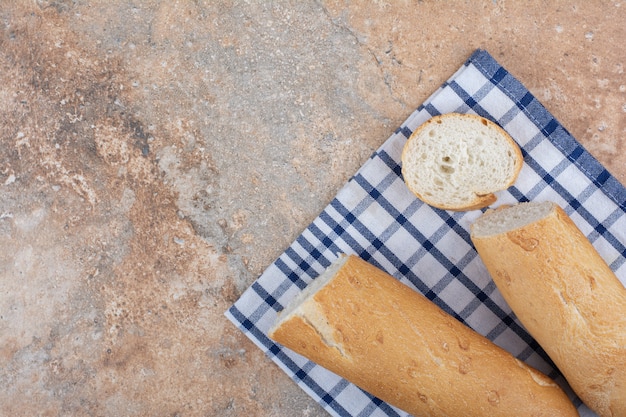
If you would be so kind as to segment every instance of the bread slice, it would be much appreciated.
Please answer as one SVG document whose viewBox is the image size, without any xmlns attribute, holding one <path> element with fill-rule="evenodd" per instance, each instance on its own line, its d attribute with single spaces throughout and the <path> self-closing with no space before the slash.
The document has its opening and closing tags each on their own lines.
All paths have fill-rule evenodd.
<svg viewBox="0 0 626 417">
<path fill-rule="evenodd" d="M 280 312 L 274 326 L 269 331 L 270 338 L 353 383 L 373 395 L 416 416 L 453 416 L 496 417 L 500 416 L 577 417 L 578 413 L 565 393 L 547 376 L 521 362 L 507 352 L 445 312 L 425 297 L 388 274 L 356 256 L 341 256 Z"/>
<path fill-rule="evenodd" d="M 543 348 L 563 374 L 573 389 L 584 402 L 601 417 L 626 416 L 626 289 L 593 246 L 560 206 L 549 201 L 523 203 L 488 211 L 471 225 L 471 238 L 480 256 L 505 300 L 528 331 Z"/>
<path fill-rule="evenodd" d="M 516 181 L 523 163 L 523 158 L 519 147 L 501 127 L 485 118 L 469 114 L 450 113 L 433 117 L 417 128 L 406 142 L 402 154 L 402 172 L 406 185 L 419 199 L 432 206 L 443 209 L 457 211 L 478 209 L 493 204 L 497 199 L 494 193 L 508 188 Z"/>
</svg>

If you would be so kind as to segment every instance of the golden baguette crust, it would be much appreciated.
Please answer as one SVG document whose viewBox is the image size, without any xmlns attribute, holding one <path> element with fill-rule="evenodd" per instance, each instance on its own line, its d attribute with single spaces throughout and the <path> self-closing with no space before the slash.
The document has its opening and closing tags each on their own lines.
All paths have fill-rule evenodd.
<svg viewBox="0 0 626 417">
<path fill-rule="evenodd" d="M 329 282 L 301 304 L 269 333 L 270 338 L 341 376 L 379 398 L 416 416 L 579 416 L 565 393 L 548 377 L 522 363 L 507 352 L 453 318 L 423 296 L 389 275 L 357 257 L 351 256 Z"/>
<path fill-rule="evenodd" d="M 573 389 L 587 405 L 602 417 L 626 417 L 626 289 L 580 230 L 558 205 L 553 204 L 545 217 L 504 233 L 476 236 L 475 230 L 476 222 L 472 227 L 472 241 L 501 293 L 524 326 L 544 349 L 564 375 Z M 487 222 L 496 211 L 487 212 L 478 222 Z M 500 215 L 505 215 L 512 207 L 497 210 Z"/>
</svg>

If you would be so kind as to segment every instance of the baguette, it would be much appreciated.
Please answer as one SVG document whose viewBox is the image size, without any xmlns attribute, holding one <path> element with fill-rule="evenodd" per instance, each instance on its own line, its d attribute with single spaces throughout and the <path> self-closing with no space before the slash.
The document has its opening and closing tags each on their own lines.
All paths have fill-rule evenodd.
<svg viewBox="0 0 626 417">
<path fill-rule="evenodd" d="M 547 353 L 585 404 L 602 417 L 626 417 L 626 289 L 580 230 L 559 206 L 550 202 L 520 204 L 487 212 L 471 226 L 471 238 L 479 254 L 501 293 L 521 322 Z"/>
<path fill-rule="evenodd" d="M 401 159 L 403 177 L 408 188 L 421 200 L 434 207 L 455 211 L 479 209 L 494 203 L 498 199 L 494 193 L 508 188 L 516 181 L 523 164 L 523 157 L 520 149 L 506 131 L 496 124 L 482 117 L 470 114 L 449 113 L 433 117 L 417 128 L 409 138 L 403 148 Z"/>
<path fill-rule="evenodd" d="M 269 333 L 270 338 L 350 381 L 371 394 L 417 417 L 422 416 L 579 416 L 567 396 L 550 378 L 525 364 L 449 315 L 423 296 L 386 273 L 355 256 L 342 256 L 317 278 L 282 311 Z"/>
</svg>

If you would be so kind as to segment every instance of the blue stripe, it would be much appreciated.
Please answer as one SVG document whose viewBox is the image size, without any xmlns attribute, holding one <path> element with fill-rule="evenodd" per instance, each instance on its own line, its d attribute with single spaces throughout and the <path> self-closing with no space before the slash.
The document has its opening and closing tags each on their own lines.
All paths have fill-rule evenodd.
<svg viewBox="0 0 626 417">
<path fill-rule="evenodd" d="M 379 158 L 397 177 L 401 177 L 401 164 L 397 161 L 392 158 L 385 150 L 381 150 L 376 154 Z"/>
<path fill-rule="evenodd" d="M 264 301 L 268 305 L 273 308 L 277 312 L 282 310 L 283 306 L 277 301 L 275 297 L 267 292 L 258 282 L 254 282 L 251 287 Z"/>
<path fill-rule="evenodd" d="M 397 134 L 399 133 L 406 137 L 407 139 L 411 136 L 412 132 L 409 128 L 405 126 L 402 126 L 396 130 L 395 133 Z"/>
<path fill-rule="evenodd" d="M 428 112 L 433 117 L 441 114 L 439 110 L 432 105 L 432 104 L 429 103 L 424 106 L 424 110 Z"/>
<path fill-rule="evenodd" d="M 277 268 L 281 271 L 286 278 L 297 286 L 301 290 L 306 287 L 307 283 L 303 281 L 297 273 L 289 267 L 286 264 L 280 257 L 274 263 Z M 292 249 L 288 248 L 292 253 L 293 251 Z"/>
<path fill-rule="evenodd" d="M 451 81 L 448 86 L 462 99 L 469 109 L 471 109 L 477 114 L 482 117 L 485 117 L 491 119 L 488 112 L 478 103 L 482 97 L 480 97 L 481 94 L 471 95 L 459 85 L 456 81 Z M 457 112 L 461 112 L 465 113 L 464 109 L 458 109 Z M 486 95 L 486 91 L 481 93 Z"/>
<path fill-rule="evenodd" d="M 321 245 L 324 249 L 328 249 L 331 253 L 336 254 L 341 252 L 341 250 L 332 238 L 323 232 L 321 230 L 317 224 L 318 220 L 317 220 L 309 226 L 308 230 L 317 238 Z"/>
</svg>

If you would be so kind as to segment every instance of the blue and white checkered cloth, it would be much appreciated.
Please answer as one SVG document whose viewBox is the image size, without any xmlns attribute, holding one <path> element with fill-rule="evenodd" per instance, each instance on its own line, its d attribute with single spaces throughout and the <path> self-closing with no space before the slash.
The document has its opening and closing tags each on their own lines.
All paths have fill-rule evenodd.
<svg viewBox="0 0 626 417">
<path fill-rule="evenodd" d="M 322 212 L 225 314 L 236 325 L 300 386 L 333 416 L 407 416 L 407 414 L 373 397 L 341 378 L 270 340 L 266 335 L 278 312 L 341 253 L 355 254 L 389 273 L 426 296 L 447 312 L 522 360 L 549 375 L 565 388 L 583 416 L 595 416 L 573 394 L 546 354 L 521 325 L 499 293 L 472 245 L 469 236 L 469 226 L 482 211 L 452 212 L 432 208 L 415 198 L 407 189 L 401 176 L 400 158 L 403 145 L 414 129 L 432 116 L 448 112 L 474 113 L 494 121 L 503 127 L 521 147 L 525 162 L 515 186 L 499 194 L 497 205 L 533 200 L 550 200 L 560 204 L 590 240 L 622 282 L 626 285 L 626 188 L 586 151 L 525 87 L 484 50 L 477 50 L 460 69 L 408 118 L 356 173 Z"/>
</svg>

